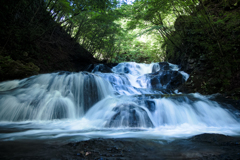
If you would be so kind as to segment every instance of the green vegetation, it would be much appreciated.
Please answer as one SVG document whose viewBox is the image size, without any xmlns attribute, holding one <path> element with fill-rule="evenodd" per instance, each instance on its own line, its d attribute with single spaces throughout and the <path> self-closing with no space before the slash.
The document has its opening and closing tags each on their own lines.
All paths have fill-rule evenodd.
<svg viewBox="0 0 240 160">
<path fill-rule="evenodd" d="M 191 78 L 189 79 L 196 90 L 203 93 L 208 93 L 225 92 L 239 87 L 239 83 L 237 79 L 239 79 L 239 69 L 240 65 L 239 61 L 240 57 L 239 51 L 240 47 L 239 43 L 240 33 L 239 22 L 240 14 L 239 9 L 240 5 L 238 1 L 232 1 L 232 3 L 225 3 L 225 1 L 214 2 L 210 1 L 200 1 L 196 9 L 191 14 L 183 16 L 179 16 L 176 21 L 175 24 L 176 31 L 172 33 L 170 39 L 175 39 L 182 44 L 180 45 L 175 45 L 180 43 L 173 44 L 170 40 L 165 41 L 167 48 L 166 47 L 167 58 L 175 63 L 186 59 L 195 61 L 200 64 L 194 64 L 194 67 Z"/>
<path fill-rule="evenodd" d="M 224 93 L 239 87 L 240 69 L 239 39 L 240 37 L 239 23 L 240 15 L 240 2 L 237 0 L 230 1 L 192 0 L 182 1 L 178 0 L 162 1 L 155 0 L 149 1 L 145 0 L 141 0 L 134 3 L 132 7 L 132 15 L 129 19 L 128 24 L 128 30 L 137 28 L 141 30 L 138 34 L 154 33 L 155 37 L 152 36 L 161 48 L 160 52 L 151 53 L 147 56 L 152 57 L 158 55 L 164 60 L 177 64 L 181 64 L 184 69 L 191 73 L 191 77 L 188 81 L 190 90 L 208 94 L 219 92 Z"/>
<path fill-rule="evenodd" d="M 89 52 L 72 40 L 71 36 L 66 33 L 54 19 L 56 18 L 54 13 L 49 10 L 53 15 L 47 11 L 51 4 L 49 0 L 48 4 L 45 0 L 31 0 L 33 1 L 25 0 L 13 1 L 3 0 L 2 5 L 0 19 L 0 23 L 1 27 L 0 32 L 0 39 L 2 43 L 0 45 L 0 81 L 12 79 L 23 78 L 39 73 L 52 72 L 58 70 L 76 70 L 77 63 L 94 63 L 96 62 Z M 95 8 L 99 10 L 99 7 Z"/>
<path fill-rule="evenodd" d="M 25 64 L 18 60 L 14 61 L 16 60 L 11 59 L 11 57 L 9 56 L 4 57 L 0 55 L 0 67 L 1 65 L 0 73 L 0 77 L 3 78 L 3 76 L 8 76 L 10 78 L 16 78 L 14 77 L 24 78 L 38 73 L 39 72 L 39 68 L 34 64 L 32 62 L 26 63 Z"/>
<path fill-rule="evenodd" d="M 240 87 L 240 56 L 239 52 L 240 46 L 240 0 L 187 0 L 183 1 L 179 0 L 136 0 L 131 4 L 127 4 L 122 0 L 103 0 L 99 1 L 93 0 L 88 1 L 82 0 L 20 0 L 16 2 L 4 0 L 0 18 L 1 22 L 0 39 L 5 43 L 0 44 L 0 72 L 2 80 L 25 77 L 35 74 L 60 70 L 79 70 L 78 64 L 83 64 L 101 62 L 99 61 L 116 63 L 127 61 L 143 62 L 147 63 L 163 61 L 167 61 L 181 65 L 183 69 L 192 74 L 186 85 L 190 90 L 208 94 L 210 93 L 223 92 L 237 90 L 236 93 Z M 16 70 L 10 70 L 11 66 L 15 66 Z M 10 72 L 15 76 L 10 76 Z"/>
</svg>

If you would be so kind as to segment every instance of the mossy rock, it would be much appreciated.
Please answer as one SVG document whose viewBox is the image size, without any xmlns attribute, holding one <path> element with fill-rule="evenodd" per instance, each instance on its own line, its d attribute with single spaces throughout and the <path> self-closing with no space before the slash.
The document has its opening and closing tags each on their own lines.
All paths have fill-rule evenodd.
<svg viewBox="0 0 240 160">
<path fill-rule="evenodd" d="M 39 73 L 39 67 L 35 65 L 35 64 L 31 62 L 27 63 L 24 63 L 18 60 L 14 61 L 16 60 L 11 59 L 11 57 L 9 56 L 5 56 L 7 57 L 0 56 L 0 81 L 15 79 L 19 79 L 28 77 Z"/>
</svg>

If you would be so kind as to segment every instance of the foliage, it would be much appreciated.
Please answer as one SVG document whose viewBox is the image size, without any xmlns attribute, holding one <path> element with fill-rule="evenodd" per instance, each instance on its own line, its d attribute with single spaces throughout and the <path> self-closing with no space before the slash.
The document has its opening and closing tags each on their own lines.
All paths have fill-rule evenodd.
<svg viewBox="0 0 240 160">
<path fill-rule="evenodd" d="M 226 92 L 226 90 L 232 89 L 236 84 L 232 84 L 235 74 L 233 74 L 239 72 L 239 67 L 240 67 L 238 62 L 240 58 L 238 53 L 239 47 L 239 38 L 240 32 L 239 28 L 240 22 L 236 19 L 240 19 L 240 14 L 239 9 L 237 5 L 232 8 L 232 10 L 226 10 L 226 5 L 222 2 L 201 1 L 197 8 L 194 12 L 187 16 L 181 17 L 183 16 L 178 17 L 176 21 L 174 26 L 177 30 L 171 34 L 171 39 L 177 39 L 182 43 L 181 48 L 168 41 L 164 42 L 167 50 L 167 58 L 175 63 L 181 63 L 184 59 L 189 58 L 200 59 L 203 55 L 206 59 L 204 63 L 207 67 L 205 67 L 205 75 L 201 77 L 201 86 L 204 93 Z M 199 80 L 196 80 L 195 83 L 199 83 Z"/>
<path fill-rule="evenodd" d="M 117 1 L 113 1 L 107 0 L 99 1 L 71 0 L 67 1 L 63 0 L 56 1 L 52 0 L 48 0 L 48 5 L 47 9 L 51 14 L 51 15 L 58 23 L 62 24 L 63 28 L 72 36 L 74 40 L 78 42 L 93 55 L 98 59 L 111 59 L 113 53 L 117 50 L 117 46 L 115 43 L 115 35 L 119 33 L 119 27 L 114 21 L 119 18 L 119 13 L 112 9 L 117 6 Z"/>
<path fill-rule="evenodd" d="M 200 62 L 194 66 L 205 64 L 204 70 L 206 75 L 203 76 L 195 82 L 201 84 L 203 92 L 210 93 L 223 92 L 235 86 L 232 83 L 236 81 L 236 72 L 239 72 L 239 38 L 239 20 L 240 16 L 239 9 L 240 4 L 238 0 L 228 1 L 194 0 L 181 1 L 179 0 L 162 1 L 154 0 L 137 0 L 132 7 L 132 16 L 130 17 L 127 25 L 129 30 L 140 29 L 140 33 L 145 34 L 154 31 L 159 34 L 153 38 L 158 42 L 158 47 L 161 46 L 161 51 L 159 54 L 164 60 L 179 64 L 186 64 L 185 60 L 192 59 L 196 59 Z M 205 61 L 200 61 L 201 57 L 205 57 Z M 131 57 L 127 53 L 127 57 Z"/>
<path fill-rule="evenodd" d="M 186 64 L 186 60 L 191 59 L 196 59 L 200 63 L 194 66 L 205 64 L 204 72 L 207 76 L 197 77 L 196 81 L 205 93 L 223 92 L 234 87 L 233 82 L 238 84 L 238 80 L 240 76 L 235 76 L 239 74 L 240 25 L 239 0 L 223 1 L 199 0 L 187 0 L 183 1 L 179 0 L 137 0 L 131 5 L 124 4 L 117 0 L 103 0 L 99 1 L 93 0 L 88 1 L 84 0 L 20 0 L 17 2 L 4 0 L 0 19 L 1 23 L 0 36 L 0 40 L 5 43 L 0 44 L 0 70 L 1 74 L 6 71 L 8 67 L 12 65 L 24 70 L 31 69 L 34 73 L 39 71 L 35 66 L 38 62 L 33 59 L 41 59 L 40 62 L 45 64 L 47 69 L 50 61 L 54 62 L 54 55 L 48 55 L 40 53 L 39 44 L 48 43 L 59 49 L 59 53 L 66 49 L 63 43 L 59 44 L 58 41 L 63 41 L 63 37 L 56 38 L 55 33 L 59 33 L 62 28 L 72 37 L 73 43 L 77 42 L 82 46 L 78 50 L 86 49 L 96 58 L 105 62 L 119 62 L 126 61 L 145 62 L 147 63 L 161 61 L 167 61 L 179 64 Z M 62 59 L 66 59 L 67 55 L 62 55 Z M 205 57 L 205 60 L 201 61 L 201 57 Z M 73 49 L 75 45 L 68 47 Z M 197 73 L 197 69 L 192 73 Z"/>
<path fill-rule="evenodd" d="M 171 35 L 175 32 L 175 28 L 173 26 L 175 20 L 177 16 L 184 14 L 189 14 L 192 10 L 193 6 L 197 3 L 189 0 L 184 2 L 180 1 L 162 1 L 154 0 L 150 1 L 144 0 L 135 1 L 135 3 L 131 6 L 121 6 L 122 11 L 127 12 L 129 16 L 128 16 L 123 20 L 127 21 L 125 25 L 122 20 L 118 22 L 120 22 L 125 31 L 119 39 L 123 40 L 122 41 L 121 46 L 121 52 L 117 54 L 117 62 L 124 61 L 130 61 L 128 60 L 139 62 L 153 62 L 166 60 L 166 52 L 165 52 L 167 44 L 170 43 L 176 47 L 181 49 L 181 40 L 179 35 L 172 37 Z M 144 41 L 141 39 L 145 39 Z"/>
<path fill-rule="evenodd" d="M 31 62 L 27 63 L 22 63 L 21 61 L 17 60 L 16 61 L 11 58 L 10 56 L 6 56 L 4 57 L 0 55 L 0 73 L 1 77 L 0 80 L 5 80 L 4 77 L 4 76 L 10 79 L 20 78 L 24 78 L 28 76 L 29 76 L 40 73 L 39 72 L 39 68 L 36 65 Z"/>
<path fill-rule="evenodd" d="M 144 23 L 146 25 L 139 25 L 135 30 L 129 26 L 129 22 L 130 24 L 135 15 L 133 11 L 134 6 L 128 5 L 122 5 L 117 8 L 113 8 L 117 3 L 115 2 L 110 5 L 107 5 L 111 7 L 97 9 L 93 7 L 91 9 L 92 1 L 89 2 L 90 8 L 83 5 L 81 5 L 85 7 L 78 7 L 81 3 L 85 4 L 85 2 L 77 1 L 68 1 L 71 3 L 61 3 L 61 1 L 48 1 L 49 5 L 48 10 L 52 15 L 53 18 L 61 24 L 70 35 L 86 49 L 93 54 L 96 59 L 105 60 L 109 62 L 135 61 L 138 62 L 150 62 L 163 60 L 162 55 L 161 56 L 162 51 L 160 47 L 157 34 L 155 26 L 151 26 L 150 23 L 143 20 L 139 20 L 142 24 Z M 143 40 L 145 37 L 149 41 Z M 160 42 L 163 40 L 161 38 Z"/>
<path fill-rule="evenodd" d="M 117 34 L 117 38 L 116 41 L 119 47 L 118 52 L 114 52 L 114 58 L 111 59 L 112 62 L 118 62 L 129 61 L 142 62 L 149 63 L 158 61 L 162 61 L 161 57 L 161 50 L 158 39 L 159 37 L 154 27 L 150 25 L 150 23 L 143 20 L 142 19 L 138 21 L 140 23 L 134 23 L 133 25 L 133 20 L 135 15 L 133 10 L 136 4 L 132 5 L 123 5 L 117 10 L 122 14 L 122 18 L 120 18 L 116 21 L 114 21 L 122 27 L 120 34 Z"/>
<path fill-rule="evenodd" d="M 2 43 L 0 45 L 0 55 L 2 59 L 0 66 L 1 77 L 0 81 L 16 78 L 23 78 L 34 74 L 59 70 L 73 70 L 75 61 L 71 62 L 72 59 L 82 59 L 86 63 L 91 63 L 93 59 L 89 53 L 73 41 L 72 41 L 70 36 L 64 32 L 57 22 L 53 20 L 53 17 L 46 11 L 51 4 L 43 0 L 34 0 L 30 1 L 26 0 L 12 1 L 3 0 L 2 5 L 0 19 L 0 39 Z M 14 70 L 10 69 L 11 66 L 17 68 Z M 7 61 L 6 57 L 10 57 Z M 37 68 L 41 69 L 39 72 Z"/>
<path fill-rule="evenodd" d="M 0 81 L 8 79 L 21 78 L 27 77 L 39 73 L 39 67 L 34 64 L 33 59 L 38 59 L 37 48 L 34 42 L 42 36 L 49 28 L 52 24 L 50 23 L 46 24 L 42 22 L 49 22 L 50 17 L 46 11 L 45 4 L 43 0 L 37 1 L 36 0 L 30 1 L 24 0 L 14 1 L 10 1 L 4 0 L 2 3 L 1 13 L 0 22 L 1 26 L 0 33 L 0 38 L 2 43 L 0 45 L 0 71 L 1 77 Z"/>
</svg>

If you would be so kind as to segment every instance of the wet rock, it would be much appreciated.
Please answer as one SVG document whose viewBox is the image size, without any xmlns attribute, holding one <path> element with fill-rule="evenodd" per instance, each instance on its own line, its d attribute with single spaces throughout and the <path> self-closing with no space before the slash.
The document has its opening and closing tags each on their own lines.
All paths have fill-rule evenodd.
<svg viewBox="0 0 240 160">
<path fill-rule="evenodd" d="M 68 112 L 67 108 L 67 104 L 64 103 L 64 100 L 63 102 L 60 98 L 59 100 L 55 102 L 54 107 L 53 113 L 52 115 L 52 119 L 60 119 L 67 118 Z"/>
<path fill-rule="evenodd" d="M 170 67 L 168 63 L 166 62 L 162 62 L 158 63 L 157 65 L 157 63 L 153 65 L 152 69 L 152 73 L 158 72 L 161 71 L 170 70 Z"/>
<path fill-rule="evenodd" d="M 68 75 L 72 73 L 73 72 L 65 71 L 60 71 L 59 70 L 58 75 Z"/>
<path fill-rule="evenodd" d="M 77 156 L 82 157 L 84 157 L 84 155 L 80 153 L 77 153 Z"/>
<path fill-rule="evenodd" d="M 161 71 L 165 70 L 169 70 L 170 68 L 169 64 L 166 62 L 161 62 L 159 63 L 160 69 Z"/>
<path fill-rule="evenodd" d="M 94 104 L 99 101 L 100 97 L 99 98 L 98 91 L 99 89 L 96 82 L 95 81 L 95 76 L 92 74 L 88 74 L 88 76 L 85 76 L 84 79 L 84 87 L 83 89 L 85 93 L 84 96 L 84 112 L 86 113 L 90 107 Z"/>
<path fill-rule="evenodd" d="M 112 69 L 106 65 L 102 64 L 97 64 L 99 65 L 96 65 L 92 71 L 93 73 L 97 72 L 108 73 L 114 73 L 110 70 Z"/>
<path fill-rule="evenodd" d="M 156 109 L 155 102 L 151 100 L 146 100 L 145 103 L 150 112 L 154 112 Z"/>
<path fill-rule="evenodd" d="M 160 68 L 159 64 L 154 64 L 152 68 L 152 73 L 158 72 L 160 69 Z"/>
<path fill-rule="evenodd" d="M 190 64 L 187 66 L 187 70 L 193 70 L 195 66 L 195 64 Z"/>
<path fill-rule="evenodd" d="M 189 139 L 191 141 L 196 142 L 207 143 L 217 145 L 221 145 L 219 146 L 226 145 L 231 146 L 240 145 L 239 143 L 240 139 L 238 138 L 233 137 L 220 134 L 212 134 L 207 133 L 203 134 L 197 135 Z"/>
<path fill-rule="evenodd" d="M 24 159 L 28 160 L 33 159 L 79 159 L 104 160 L 108 159 L 111 160 L 122 159 L 126 160 L 139 159 L 160 159 L 177 159 L 181 160 L 192 159 L 198 159 L 207 160 L 211 159 L 222 160 L 231 159 L 238 160 L 240 157 L 240 148 L 238 143 L 240 142 L 239 137 L 232 137 L 216 134 L 202 134 L 186 139 L 178 139 L 171 142 L 163 140 L 156 140 L 132 138 L 118 138 L 112 139 L 108 138 L 104 139 L 100 138 L 77 142 L 73 142 L 66 144 L 61 144 L 62 139 L 58 139 L 59 144 L 54 141 L 45 140 L 6 141 L 1 141 L 0 146 L 1 150 L 0 151 L 1 159 Z M 215 141 L 224 142 L 224 143 L 215 144 Z M 85 156 L 87 151 L 93 153 Z M 112 152 L 108 152 L 107 148 L 110 148 Z M 116 148 L 112 146 L 119 146 L 122 148 Z M 86 149 L 82 154 L 77 154 Z"/>
<path fill-rule="evenodd" d="M 112 68 L 118 65 L 120 63 L 106 63 L 105 65 L 109 67 L 110 68 Z"/>
<path fill-rule="evenodd" d="M 80 70 L 83 71 L 90 72 L 95 68 L 97 64 L 88 64 L 90 65 L 86 65 Z"/>
<path fill-rule="evenodd" d="M 155 89 L 163 89 L 161 88 L 170 89 L 175 89 L 181 85 L 185 82 L 183 75 L 177 71 L 160 71 L 154 74 L 152 74 L 146 75 L 150 77 L 150 83 L 152 88 Z"/>
<path fill-rule="evenodd" d="M 206 61 L 208 59 L 204 56 L 206 55 L 204 55 L 200 56 L 200 59 L 198 60 L 202 61 Z"/>
<path fill-rule="evenodd" d="M 130 71 L 128 67 L 124 67 L 124 73 L 127 73 L 125 74 L 130 73 Z"/>
<path fill-rule="evenodd" d="M 106 125 L 106 127 L 145 127 L 153 127 L 153 125 L 145 110 L 139 106 L 135 104 L 131 103 L 132 104 L 122 104 L 113 108 L 113 112 L 114 110 L 116 112 L 114 116 L 110 119 Z"/>
<path fill-rule="evenodd" d="M 192 64 L 197 60 L 193 59 L 190 59 L 189 57 L 188 62 L 188 63 Z"/>
</svg>

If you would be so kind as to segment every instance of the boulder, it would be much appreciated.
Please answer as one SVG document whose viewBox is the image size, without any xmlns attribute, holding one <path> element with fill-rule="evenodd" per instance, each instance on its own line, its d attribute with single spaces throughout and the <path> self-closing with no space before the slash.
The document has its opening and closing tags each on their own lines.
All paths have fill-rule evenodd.
<svg viewBox="0 0 240 160">
<path fill-rule="evenodd" d="M 155 102 L 151 100 L 145 100 L 145 104 L 148 109 L 150 112 L 154 112 L 156 109 Z"/>
<path fill-rule="evenodd" d="M 150 77 L 150 84 L 153 89 L 163 89 L 161 88 L 170 89 L 175 89 L 181 85 L 185 82 L 183 75 L 180 72 L 176 71 L 159 71 L 159 72 L 152 74 L 150 74 L 146 75 Z"/>
<path fill-rule="evenodd" d="M 110 128 L 114 127 L 153 127 L 153 124 L 148 116 L 147 112 L 144 109 L 137 105 L 133 103 L 125 103 L 127 104 L 122 104 L 117 106 L 113 108 L 113 110 L 115 113 L 105 126 Z"/>
<path fill-rule="evenodd" d="M 158 72 L 160 69 L 160 68 L 159 64 L 154 64 L 152 68 L 152 73 Z"/>
<path fill-rule="evenodd" d="M 93 73 L 96 72 L 109 73 L 113 73 L 111 70 L 111 68 L 104 64 L 100 64 L 96 65 L 92 71 Z"/>
<path fill-rule="evenodd" d="M 165 62 L 160 62 L 159 64 L 161 72 L 162 71 L 167 70 L 171 70 L 170 69 L 169 63 Z"/>
</svg>

